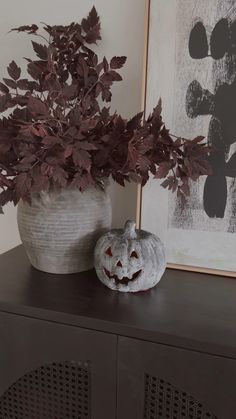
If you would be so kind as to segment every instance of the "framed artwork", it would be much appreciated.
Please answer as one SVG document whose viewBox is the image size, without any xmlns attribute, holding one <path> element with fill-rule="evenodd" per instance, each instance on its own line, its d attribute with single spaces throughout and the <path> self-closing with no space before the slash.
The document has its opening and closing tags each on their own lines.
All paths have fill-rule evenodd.
<svg viewBox="0 0 236 419">
<path fill-rule="evenodd" d="M 236 97 L 236 0 L 149 0 L 147 4 L 148 14 L 147 43 L 145 67 L 145 115 L 150 113 L 161 96 L 163 103 L 163 119 L 172 134 L 185 138 L 192 138 L 202 134 L 214 149 L 214 175 L 202 178 L 191 186 L 190 196 L 183 211 L 175 194 L 169 193 L 159 185 L 157 180 L 151 180 L 139 193 L 140 204 L 138 214 L 141 228 L 151 231 L 158 235 L 166 245 L 167 259 L 170 267 L 231 276 L 236 276 Z"/>
</svg>

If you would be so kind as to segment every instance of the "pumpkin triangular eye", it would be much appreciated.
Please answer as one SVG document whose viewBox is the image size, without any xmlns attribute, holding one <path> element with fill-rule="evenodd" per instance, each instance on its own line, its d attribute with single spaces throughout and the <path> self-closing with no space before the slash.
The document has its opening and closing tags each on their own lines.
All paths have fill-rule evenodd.
<svg viewBox="0 0 236 419">
<path fill-rule="evenodd" d="M 112 251 L 110 246 L 105 252 L 105 254 L 106 254 L 111 257 L 112 255 L 113 257 Z"/>
<path fill-rule="evenodd" d="M 138 255 L 137 255 L 136 251 L 132 251 L 131 255 L 130 256 L 131 258 L 135 258 L 138 259 Z"/>
</svg>

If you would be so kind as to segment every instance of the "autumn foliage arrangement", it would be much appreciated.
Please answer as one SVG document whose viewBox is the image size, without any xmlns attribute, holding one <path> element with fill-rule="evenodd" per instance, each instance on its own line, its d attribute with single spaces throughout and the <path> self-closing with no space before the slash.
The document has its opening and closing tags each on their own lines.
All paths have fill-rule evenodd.
<svg viewBox="0 0 236 419">
<path fill-rule="evenodd" d="M 195 180 L 200 176 L 209 173 L 209 167 L 207 162 L 208 148 L 202 141 L 202 136 L 189 141 L 170 135 L 161 118 L 161 101 L 145 121 L 141 112 L 128 121 L 116 113 L 111 113 L 108 105 L 112 97 L 111 88 L 114 83 L 122 80 L 119 70 L 124 66 L 127 58 L 114 56 L 110 61 L 104 57 L 100 62 L 97 54 L 92 50 L 92 45 L 101 39 L 100 19 L 94 7 L 81 23 L 72 23 L 67 26 L 51 26 L 43 23 L 44 36 L 37 25 L 17 27 L 13 31 L 24 32 L 33 37 L 32 44 L 36 56 L 35 60 L 27 59 L 27 78 L 23 78 L 21 69 L 13 60 L 7 68 L 8 76 L 0 84 L 0 189 L 0 210 L 7 202 L 12 202 L 16 205 L 20 199 L 30 202 L 32 194 L 63 188 L 77 188 L 82 191 L 91 186 L 103 186 L 105 180 L 110 177 L 123 186 L 127 180 L 145 185 L 151 173 L 155 178 L 164 178 L 162 186 L 176 192 L 182 200 L 189 193 L 189 179 Z"/>
</svg>

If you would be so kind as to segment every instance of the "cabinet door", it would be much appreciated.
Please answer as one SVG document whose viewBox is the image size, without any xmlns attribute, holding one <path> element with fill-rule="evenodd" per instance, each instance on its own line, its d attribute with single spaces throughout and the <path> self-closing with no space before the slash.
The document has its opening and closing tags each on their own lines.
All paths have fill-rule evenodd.
<svg viewBox="0 0 236 419">
<path fill-rule="evenodd" d="M 118 419 L 222 419 L 235 419 L 236 415 L 236 361 L 224 358 L 176 348 L 121 337 L 118 344 Z"/>
<path fill-rule="evenodd" d="M 115 419 L 116 391 L 116 356 L 117 338 L 111 335 L 45 321 L 3 313 L 0 313 L 0 419 Z"/>
</svg>

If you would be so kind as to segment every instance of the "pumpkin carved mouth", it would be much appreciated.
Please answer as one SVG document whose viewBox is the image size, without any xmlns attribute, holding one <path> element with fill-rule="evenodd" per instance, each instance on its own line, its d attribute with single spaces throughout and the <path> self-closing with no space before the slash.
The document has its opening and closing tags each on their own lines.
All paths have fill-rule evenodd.
<svg viewBox="0 0 236 419">
<path fill-rule="evenodd" d="M 108 278 L 110 279 L 114 279 L 116 284 L 118 285 L 119 284 L 127 285 L 131 282 L 137 279 L 141 273 L 142 271 L 141 269 L 133 274 L 131 278 L 127 277 L 122 277 L 120 280 L 116 274 L 111 274 L 111 272 L 104 267 L 104 271 Z"/>
</svg>

